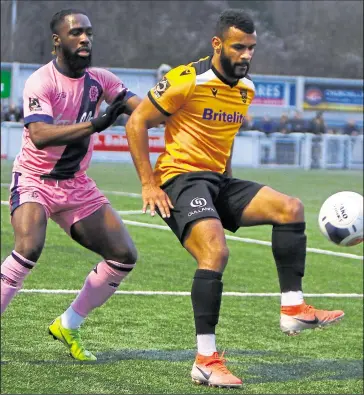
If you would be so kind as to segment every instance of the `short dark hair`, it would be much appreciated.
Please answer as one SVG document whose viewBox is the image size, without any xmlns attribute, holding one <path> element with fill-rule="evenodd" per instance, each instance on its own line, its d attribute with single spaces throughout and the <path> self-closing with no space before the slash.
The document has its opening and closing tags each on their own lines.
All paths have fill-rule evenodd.
<svg viewBox="0 0 364 395">
<path fill-rule="evenodd" d="M 87 16 L 87 15 L 84 11 L 77 9 L 64 9 L 54 14 L 51 20 L 50 25 L 51 32 L 54 34 L 57 34 L 57 29 L 59 24 L 64 21 L 65 16 L 77 14 L 81 14 Z"/>
<path fill-rule="evenodd" d="M 220 14 L 216 27 L 216 32 L 215 32 L 218 37 L 222 38 L 224 33 L 231 27 L 235 27 L 244 32 L 248 34 L 254 33 L 255 29 L 254 23 L 251 17 L 245 12 L 239 9 L 227 9 Z"/>
</svg>

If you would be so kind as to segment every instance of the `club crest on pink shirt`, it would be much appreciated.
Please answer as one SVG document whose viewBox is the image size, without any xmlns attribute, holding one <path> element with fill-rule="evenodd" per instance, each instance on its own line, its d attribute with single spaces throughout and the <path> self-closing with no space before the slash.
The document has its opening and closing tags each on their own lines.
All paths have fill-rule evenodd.
<svg viewBox="0 0 364 395">
<path fill-rule="evenodd" d="M 98 96 L 99 92 L 97 87 L 95 85 L 91 86 L 91 87 L 89 91 L 89 97 L 91 102 L 93 102 L 97 101 Z"/>
</svg>

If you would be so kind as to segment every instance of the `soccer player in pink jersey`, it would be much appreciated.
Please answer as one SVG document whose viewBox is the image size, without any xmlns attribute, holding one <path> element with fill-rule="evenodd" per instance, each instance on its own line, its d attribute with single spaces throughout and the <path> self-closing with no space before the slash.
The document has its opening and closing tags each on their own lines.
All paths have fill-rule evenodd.
<svg viewBox="0 0 364 395">
<path fill-rule="evenodd" d="M 45 241 L 47 222 L 50 218 L 60 225 L 73 239 L 86 248 L 100 255 L 102 259 L 88 275 L 81 291 L 66 311 L 52 322 L 48 328 L 51 335 L 65 344 L 74 358 L 80 360 L 97 360 L 95 356 L 83 346 L 79 329 L 86 316 L 95 308 L 104 304 L 114 293 L 121 282 L 135 266 L 137 254 L 134 244 L 118 214 L 112 208 L 108 200 L 97 188 L 95 182 L 86 175 L 93 149 L 95 133 L 101 132 L 111 126 L 121 113 L 130 114 L 140 102 L 140 98 L 128 90 L 116 76 L 105 69 L 91 68 L 93 34 L 90 20 L 83 11 L 68 9 L 55 13 L 50 24 L 56 58 L 33 73 L 24 84 L 24 130 L 21 150 L 14 162 L 10 201 L 11 219 L 15 237 L 14 249 L 1 266 L 1 315 L 22 286 L 25 279 L 40 257 Z M 99 108 L 104 99 L 109 105 L 104 116 L 99 116 Z"/>
</svg>

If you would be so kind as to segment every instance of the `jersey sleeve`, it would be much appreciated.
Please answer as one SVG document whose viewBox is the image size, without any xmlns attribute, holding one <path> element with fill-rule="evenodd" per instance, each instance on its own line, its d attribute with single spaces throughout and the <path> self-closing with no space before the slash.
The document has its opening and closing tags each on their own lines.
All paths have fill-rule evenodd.
<svg viewBox="0 0 364 395">
<path fill-rule="evenodd" d="M 103 85 L 104 93 L 104 97 L 107 104 L 111 104 L 111 103 L 118 93 L 123 92 L 121 91 L 126 90 L 126 100 L 136 95 L 132 92 L 124 85 L 124 84 L 116 75 L 109 71 L 104 69 L 102 72 Z"/>
<path fill-rule="evenodd" d="M 162 114 L 169 116 L 175 112 L 187 101 L 194 91 L 196 78 L 194 67 L 184 66 L 179 66 L 169 71 L 148 93 L 148 96 L 151 101 Z"/>
<path fill-rule="evenodd" d="M 25 126 L 33 122 L 44 122 L 49 124 L 53 124 L 53 112 L 51 100 L 52 88 L 42 80 L 41 75 L 33 74 L 26 81 L 23 93 L 23 101 L 24 123 Z"/>
</svg>

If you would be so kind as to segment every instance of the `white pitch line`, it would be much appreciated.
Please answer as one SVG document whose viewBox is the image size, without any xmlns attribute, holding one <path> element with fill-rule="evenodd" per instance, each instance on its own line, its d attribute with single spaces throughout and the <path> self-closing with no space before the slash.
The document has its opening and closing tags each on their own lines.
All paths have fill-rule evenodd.
<svg viewBox="0 0 364 395">
<path fill-rule="evenodd" d="M 328 255 L 346 258 L 358 260 L 363 260 L 364 257 L 358 255 L 346 253 L 337 252 L 333 251 L 314 248 L 307 247 L 306 251 L 319 254 Z M 128 220 L 123 219 L 124 223 L 129 225 L 170 231 L 172 230 L 169 227 L 164 225 L 159 225 Z M 227 240 L 232 240 L 252 244 L 256 244 L 260 245 L 271 246 L 271 242 L 254 239 L 238 237 L 237 236 L 225 235 Z M 119 215 L 136 214 L 142 214 L 141 210 L 132 210 L 128 211 L 118 211 Z M 1 205 L 9 205 L 9 203 L 5 201 L 1 201 Z"/>
<path fill-rule="evenodd" d="M 306 250 L 307 252 L 311 252 L 319 254 L 329 255 L 359 260 L 363 260 L 363 256 L 353 254 L 337 252 L 332 251 L 313 248 L 308 247 Z M 225 235 L 227 239 L 246 243 L 263 245 L 267 246 L 271 246 L 271 242 L 247 238 L 237 237 L 238 236 Z M 167 226 L 161 225 L 157 225 L 146 223 L 136 221 L 126 220 L 122 220 L 126 224 L 142 227 L 152 228 L 157 229 L 166 230 L 170 231 L 171 229 Z"/>
<path fill-rule="evenodd" d="M 142 195 L 137 193 L 123 192 L 119 191 L 101 190 L 99 190 L 103 193 L 111 195 L 123 196 L 136 198 L 140 198 Z M 10 186 L 10 184 L 6 183 L 1 183 L 0 186 L 2 187 L 9 188 Z"/>
<path fill-rule="evenodd" d="M 137 193 L 133 193 L 125 192 L 115 191 L 101 190 L 101 192 L 106 194 L 113 195 L 124 196 L 136 198 L 140 198 L 142 195 Z"/>
<path fill-rule="evenodd" d="M 116 291 L 115 294 L 134 295 L 140 295 L 149 296 L 153 295 L 174 296 L 189 296 L 192 294 L 190 292 L 180 291 Z M 21 289 L 20 292 L 25 293 L 52 294 L 78 294 L 80 290 L 72 290 L 60 289 L 56 290 L 46 289 Z M 363 298 L 363 294 L 349 293 L 345 293 L 341 294 L 337 293 L 331 293 L 313 294 L 307 293 L 304 297 L 315 297 L 319 298 L 323 297 L 332 298 Z M 278 297 L 282 295 L 279 293 L 254 293 L 232 292 L 223 292 L 223 296 L 244 297 Z"/>
<path fill-rule="evenodd" d="M 118 214 L 122 216 L 123 215 L 130 215 L 143 214 L 142 210 L 140 208 L 139 210 L 135 210 L 123 211 L 117 211 Z"/>
<path fill-rule="evenodd" d="M 139 214 L 143 214 L 141 209 L 137 210 L 133 210 L 121 211 L 117 211 L 118 214 L 122 216 L 123 215 L 130 215 Z M 4 205 L 9 206 L 9 202 L 7 201 L 1 201 L 1 205 Z"/>
<path fill-rule="evenodd" d="M 125 224 L 133 225 L 134 226 L 150 228 L 164 230 L 171 231 L 171 230 L 168 226 L 164 225 L 159 225 L 147 223 L 140 222 L 136 221 L 126 220 L 122 219 Z"/>
</svg>

